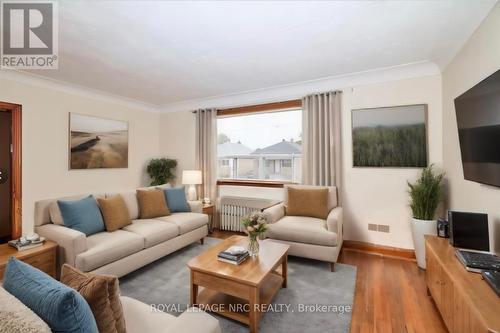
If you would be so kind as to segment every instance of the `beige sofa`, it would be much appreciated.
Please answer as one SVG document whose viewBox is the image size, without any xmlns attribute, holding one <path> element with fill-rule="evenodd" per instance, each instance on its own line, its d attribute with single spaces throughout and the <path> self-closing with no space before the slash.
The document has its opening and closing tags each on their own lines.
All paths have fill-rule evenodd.
<svg viewBox="0 0 500 333">
<path fill-rule="evenodd" d="M 284 243 L 290 245 L 289 254 L 291 255 L 314 259 L 329 262 L 333 271 L 335 262 L 337 261 L 343 241 L 343 217 L 342 208 L 337 205 L 337 191 L 336 187 L 328 187 L 329 191 L 328 206 L 329 213 L 326 220 L 311 217 L 299 216 L 287 216 L 286 213 L 287 200 L 286 195 L 288 186 L 284 186 L 285 198 L 284 202 L 264 210 L 269 224 L 265 237 L 277 242 Z M 305 188 L 310 188 L 314 186 L 296 185 L 292 187 Z"/>
<path fill-rule="evenodd" d="M 150 332 L 165 333 L 221 333 L 219 322 L 215 318 L 196 308 L 191 308 L 177 317 L 168 314 L 163 312 L 152 311 L 150 306 L 131 298 L 122 296 L 121 301 L 128 333 L 146 333 Z M 20 329 L 24 332 L 50 333 L 51 331 L 47 324 L 31 310 L 16 298 L 0 286 L 0 332 L 12 332 Z"/>
<path fill-rule="evenodd" d="M 170 215 L 153 219 L 139 219 L 139 208 L 135 190 L 120 192 L 94 193 L 94 197 L 109 197 L 120 194 L 124 199 L 132 219 L 132 224 L 113 232 L 102 232 L 87 237 L 84 233 L 65 227 L 56 200 L 77 200 L 87 196 L 83 195 L 39 201 L 35 203 L 35 232 L 44 237 L 59 244 L 58 268 L 66 263 L 83 271 L 101 274 L 111 274 L 120 277 L 194 242 L 202 240 L 208 233 L 208 216 L 202 213 L 202 202 L 188 202 L 191 208 L 191 212 L 181 213 L 174 213 Z"/>
</svg>

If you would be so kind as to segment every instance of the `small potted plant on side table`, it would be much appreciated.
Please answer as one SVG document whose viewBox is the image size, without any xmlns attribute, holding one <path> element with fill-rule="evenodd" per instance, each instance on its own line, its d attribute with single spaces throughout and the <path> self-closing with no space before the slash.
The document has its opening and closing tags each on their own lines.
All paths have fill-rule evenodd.
<svg viewBox="0 0 500 333">
<path fill-rule="evenodd" d="M 258 239 L 267 229 L 267 220 L 264 214 L 257 211 L 252 213 L 243 219 L 242 223 L 245 228 L 245 232 L 248 236 L 249 240 L 248 248 L 249 254 L 252 258 L 258 256 L 259 250 L 259 244 Z"/>
</svg>

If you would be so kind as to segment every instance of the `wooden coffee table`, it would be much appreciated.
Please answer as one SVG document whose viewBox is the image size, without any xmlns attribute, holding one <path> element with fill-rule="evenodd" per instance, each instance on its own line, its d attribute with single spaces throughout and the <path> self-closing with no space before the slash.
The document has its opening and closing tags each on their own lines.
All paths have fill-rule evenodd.
<svg viewBox="0 0 500 333">
<path fill-rule="evenodd" d="M 233 236 L 216 245 L 189 261 L 188 266 L 190 270 L 190 304 L 221 315 L 248 325 L 251 333 L 257 332 L 260 318 L 278 291 L 287 286 L 287 256 L 289 245 L 267 241 L 260 242 L 260 251 L 258 257 L 248 259 L 238 266 L 218 261 L 217 257 L 218 253 L 234 245 L 247 246 L 248 242 L 246 237 L 240 236 Z"/>
</svg>

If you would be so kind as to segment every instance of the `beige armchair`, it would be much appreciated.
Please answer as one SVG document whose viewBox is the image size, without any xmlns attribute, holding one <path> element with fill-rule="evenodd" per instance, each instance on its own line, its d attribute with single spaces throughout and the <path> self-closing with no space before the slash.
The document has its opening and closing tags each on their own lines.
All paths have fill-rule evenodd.
<svg viewBox="0 0 500 333">
<path fill-rule="evenodd" d="M 337 205 L 337 187 L 328 187 L 329 191 L 328 207 L 329 213 L 326 220 L 313 217 L 299 216 L 292 216 L 286 215 L 287 197 L 287 186 L 285 186 L 285 201 L 279 204 L 264 210 L 269 224 L 265 237 L 274 241 L 284 243 L 290 245 L 289 254 L 291 255 L 330 262 L 331 267 L 331 271 L 334 271 L 334 265 L 338 258 L 343 241 L 343 217 L 342 208 Z M 298 185 L 292 187 L 305 188 L 312 186 Z"/>
</svg>

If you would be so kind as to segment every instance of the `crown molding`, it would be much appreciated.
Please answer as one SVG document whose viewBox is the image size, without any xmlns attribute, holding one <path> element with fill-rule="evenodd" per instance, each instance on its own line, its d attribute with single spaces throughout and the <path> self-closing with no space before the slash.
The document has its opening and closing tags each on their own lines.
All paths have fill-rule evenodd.
<svg viewBox="0 0 500 333">
<path fill-rule="evenodd" d="M 436 75 L 441 75 L 439 67 L 435 63 L 428 61 L 412 63 L 335 76 L 260 89 L 204 98 L 188 100 L 172 103 L 161 106 L 109 93 L 104 91 L 56 80 L 25 72 L 5 69 L 0 70 L 0 78 L 58 91 L 83 97 L 124 106 L 129 108 L 156 113 L 163 113 L 195 110 L 201 108 L 213 107 L 218 108 L 226 108 L 239 106 L 273 102 L 301 98 L 308 94 L 325 91 L 340 90 L 351 87 L 412 78 Z"/>
<path fill-rule="evenodd" d="M 273 102 L 301 98 L 308 94 L 333 90 L 340 90 L 351 87 L 427 76 L 440 75 L 441 73 L 439 68 L 435 63 L 428 61 L 412 63 L 376 69 L 372 70 L 322 78 L 314 80 L 306 81 L 237 93 L 183 101 L 164 105 L 159 108 L 159 112 L 163 113 L 195 110 L 201 108 L 227 108 L 239 106 Z"/>
<path fill-rule="evenodd" d="M 156 105 L 126 97 L 116 95 L 103 91 L 87 87 L 61 81 L 44 77 L 30 73 L 9 69 L 0 69 L 0 79 L 8 80 L 22 83 L 43 88 L 54 90 L 82 97 L 119 105 L 129 108 L 155 113 L 159 113 L 158 105 Z"/>
</svg>

